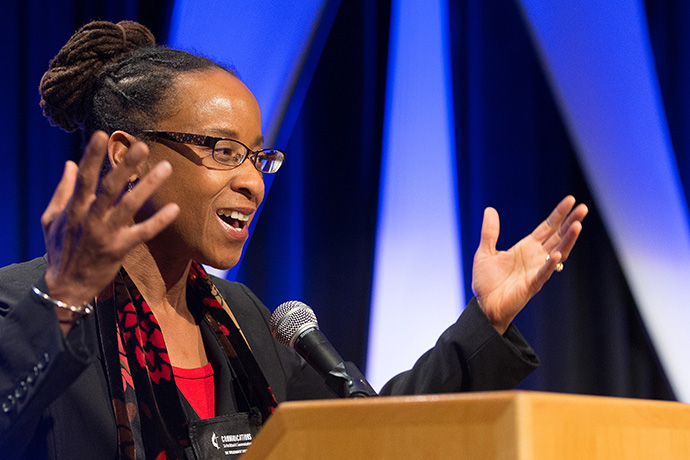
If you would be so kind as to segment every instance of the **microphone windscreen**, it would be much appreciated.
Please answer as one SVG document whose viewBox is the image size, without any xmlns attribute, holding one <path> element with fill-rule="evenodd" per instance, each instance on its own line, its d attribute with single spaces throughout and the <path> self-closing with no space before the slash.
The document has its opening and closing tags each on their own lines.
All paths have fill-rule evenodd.
<svg viewBox="0 0 690 460">
<path fill-rule="evenodd" d="M 301 301 L 289 301 L 280 304 L 272 314 L 270 320 L 270 329 L 272 334 L 277 341 L 288 348 L 294 348 L 294 341 L 300 333 L 309 328 L 318 328 L 318 323 L 315 315 L 312 309 Z"/>
</svg>

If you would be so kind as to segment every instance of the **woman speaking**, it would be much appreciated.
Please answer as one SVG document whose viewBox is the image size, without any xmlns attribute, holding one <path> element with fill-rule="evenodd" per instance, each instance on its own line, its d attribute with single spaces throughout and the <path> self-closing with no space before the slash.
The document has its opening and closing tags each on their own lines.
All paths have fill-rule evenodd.
<svg viewBox="0 0 690 460">
<path fill-rule="evenodd" d="M 138 22 L 91 22 L 76 32 L 51 62 L 40 86 L 44 113 L 52 123 L 67 131 L 81 130 L 87 145 L 78 166 L 69 161 L 42 219 L 46 248 L 45 257 L 1 269 L 0 281 L 0 458 L 55 459 L 214 458 L 205 433 L 218 433 L 233 439 L 240 454 L 280 401 L 333 397 L 321 378 L 294 353 L 275 343 L 268 328 L 268 311 L 246 286 L 206 275 L 201 263 L 226 270 L 237 263 L 248 236 L 248 226 L 264 196 L 263 175 L 278 172 L 286 153 L 263 144 L 259 106 L 251 92 L 232 71 L 200 56 L 155 45 L 154 36 Z M 512 388 L 535 368 L 539 360 L 510 322 L 570 254 L 588 209 L 566 196 L 543 223 L 508 251 L 495 251 L 500 226 L 495 209 L 487 208 L 473 270 L 474 297 L 459 319 L 410 370 L 393 378 L 381 391 L 382 395 Z"/>
</svg>

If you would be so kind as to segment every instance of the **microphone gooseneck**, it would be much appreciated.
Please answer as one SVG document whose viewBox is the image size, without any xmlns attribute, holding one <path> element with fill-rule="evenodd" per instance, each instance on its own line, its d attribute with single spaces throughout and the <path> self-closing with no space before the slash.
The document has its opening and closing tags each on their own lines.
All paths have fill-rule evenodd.
<svg viewBox="0 0 690 460">
<path fill-rule="evenodd" d="M 271 316 L 270 321 L 270 330 L 275 339 L 281 344 L 296 351 L 301 356 L 325 379 L 326 385 L 340 397 L 376 396 L 376 393 L 353 363 L 345 362 L 319 329 L 315 314 L 310 307 L 300 301 L 288 301 L 278 306 Z"/>
</svg>

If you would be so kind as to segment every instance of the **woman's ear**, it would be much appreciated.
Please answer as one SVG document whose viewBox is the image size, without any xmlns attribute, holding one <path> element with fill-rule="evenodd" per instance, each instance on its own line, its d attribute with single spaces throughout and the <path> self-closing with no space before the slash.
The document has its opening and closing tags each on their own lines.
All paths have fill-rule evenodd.
<svg viewBox="0 0 690 460">
<path fill-rule="evenodd" d="M 107 153 L 111 168 L 115 166 L 121 162 L 126 152 L 137 140 L 135 137 L 124 131 L 119 130 L 112 133 L 108 141 L 107 148 Z M 130 180 L 137 179 L 134 178 Z"/>
</svg>

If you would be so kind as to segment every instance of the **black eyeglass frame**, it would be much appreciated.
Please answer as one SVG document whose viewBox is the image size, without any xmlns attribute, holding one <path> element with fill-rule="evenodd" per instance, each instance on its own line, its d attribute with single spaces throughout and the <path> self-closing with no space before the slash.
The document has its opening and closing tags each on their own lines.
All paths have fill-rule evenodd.
<svg viewBox="0 0 690 460">
<path fill-rule="evenodd" d="M 149 135 L 178 143 L 189 144 L 211 148 L 211 153 L 213 160 L 222 165 L 235 167 L 240 165 L 249 157 L 251 157 L 251 162 L 257 170 L 263 173 L 273 174 L 278 171 L 284 162 L 285 158 L 285 152 L 279 149 L 271 148 L 254 151 L 244 144 L 236 139 L 208 136 L 188 133 L 152 130 L 143 130 L 142 132 Z M 240 145 L 246 150 L 239 163 L 233 164 L 221 161 L 216 157 L 215 148 L 219 141 L 230 141 Z M 278 166 L 265 170 L 260 167 L 261 155 L 263 153 L 279 154 L 280 158 L 272 160 L 270 164 L 278 163 Z"/>
</svg>

